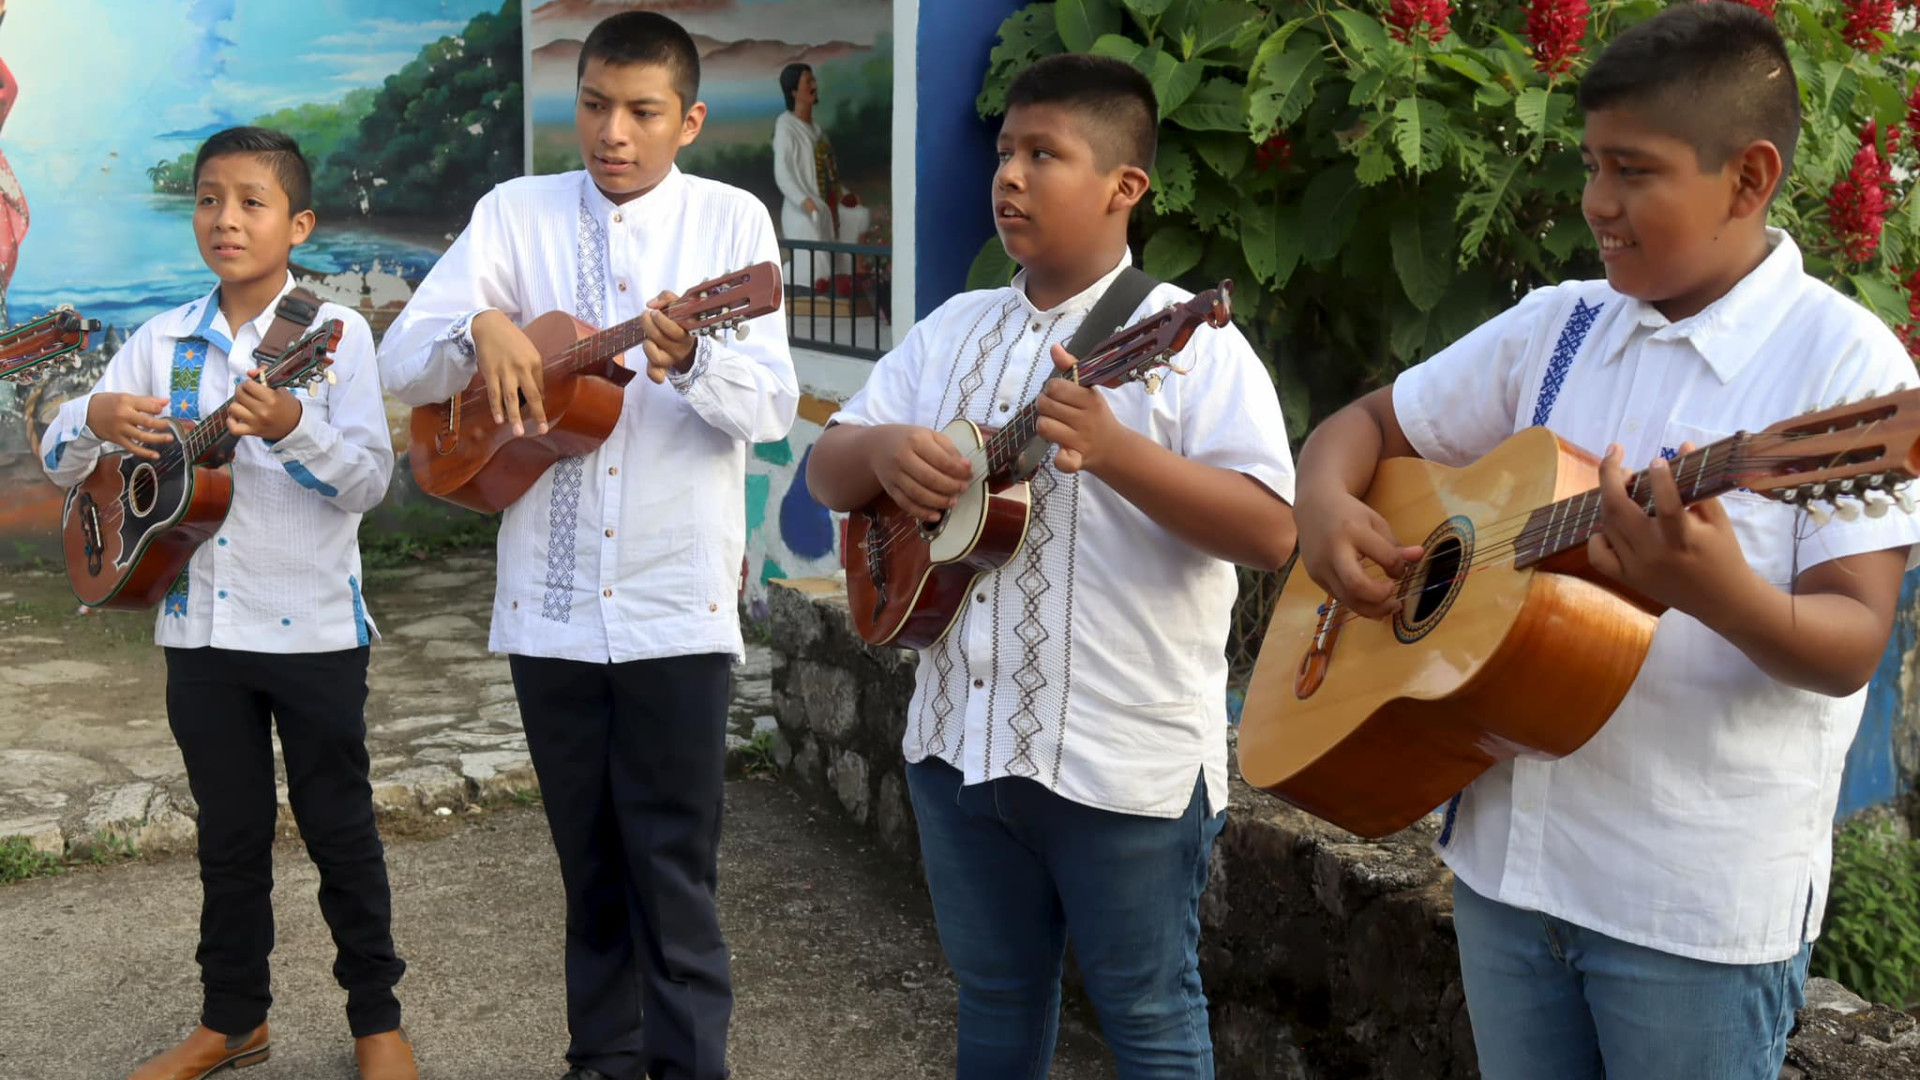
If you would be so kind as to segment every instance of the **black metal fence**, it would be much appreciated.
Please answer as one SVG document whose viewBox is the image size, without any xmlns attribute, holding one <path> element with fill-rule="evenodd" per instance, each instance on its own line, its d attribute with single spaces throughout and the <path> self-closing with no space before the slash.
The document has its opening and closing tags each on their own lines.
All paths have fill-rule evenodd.
<svg viewBox="0 0 1920 1080">
<path fill-rule="evenodd" d="M 893 346 L 891 299 L 892 269 L 890 248 L 882 246 L 782 239 L 780 244 L 786 281 L 785 304 L 790 345 L 867 359 L 877 358 Z"/>
</svg>

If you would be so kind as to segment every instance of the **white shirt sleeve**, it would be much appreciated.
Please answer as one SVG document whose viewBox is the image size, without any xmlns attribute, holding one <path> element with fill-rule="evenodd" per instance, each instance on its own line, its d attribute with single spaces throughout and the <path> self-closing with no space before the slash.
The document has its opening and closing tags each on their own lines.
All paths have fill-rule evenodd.
<svg viewBox="0 0 1920 1080">
<path fill-rule="evenodd" d="M 1174 357 L 1179 366 L 1194 365 L 1187 376 L 1167 375 L 1168 380 L 1181 379 L 1180 454 L 1194 461 L 1246 474 L 1289 503 L 1294 500 L 1294 469 L 1283 416 L 1274 380 L 1237 326 L 1231 324 L 1219 329 L 1200 327 L 1190 341 L 1185 357 Z"/>
<path fill-rule="evenodd" d="M 498 188 L 476 203 L 470 222 L 446 253 L 438 260 L 384 336 L 377 354 L 382 384 L 397 400 L 414 407 L 449 398 L 469 385 L 477 368 L 470 321 L 484 310 L 499 310 L 518 325 L 523 317 L 512 275 L 511 240 Z"/>
<path fill-rule="evenodd" d="M 55 484 L 66 489 L 77 485 L 89 475 L 99 458 L 113 446 L 101 438 L 86 424 L 92 396 L 105 392 L 167 398 L 167 392 L 155 384 L 155 335 L 151 320 L 135 332 L 108 363 L 98 383 L 88 392 L 63 403 L 41 437 L 39 451 L 42 468 Z"/>
<path fill-rule="evenodd" d="M 350 314 L 333 366 L 337 382 L 326 386 L 327 419 L 317 420 L 315 410 L 303 408 L 299 423 L 286 437 L 268 444 L 270 453 L 302 487 L 353 513 L 366 513 L 386 497 L 394 463 L 394 453 L 386 416 L 371 333 L 363 318 Z"/>
<path fill-rule="evenodd" d="M 1414 449 L 1426 460 L 1461 467 L 1476 460 L 1515 433 L 1520 399 L 1525 387 L 1531 344 L 1541 333 L 1542 323 L 1563 308 L 1566 297 L 1557 287 L 1535 290 L 1515 305 L 1426 361 L 1401 373 L 1393 385 L 1392 401 L 1398 422 Z"/>
<path fill-rule="evenodd" d="M 776 311 L 749 321 L 745 337 L 733 334 L 698 339 L 693 366 L 684 376 L 672 377 L 672 385 L 684 395 L 689 406 L 711 426 L 744 442 L 771 442 L 786 437 L 795 418 L 800 394 L 788 344 L 783 312 Z M 731 263 L 738 268 L 766 261 L 778 264 L 780 255 L 771 221 L 763 205 L 752 203 L 735 223 Z"/>
</svg>

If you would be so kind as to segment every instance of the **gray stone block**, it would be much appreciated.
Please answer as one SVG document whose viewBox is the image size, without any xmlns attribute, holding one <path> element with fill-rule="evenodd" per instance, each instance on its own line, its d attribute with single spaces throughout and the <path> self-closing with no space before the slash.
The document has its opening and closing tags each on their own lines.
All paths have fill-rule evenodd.
<svg viewBox="0 0 1920 1080">
<path fill-rule="evenodd" d="M 767 590 L 770 630 L 775 649 L 789 657 L 808 656 L 821 638 L 820 619 L 809 594 L 780 582 L 770 582 Z"/>
<path fill-rule="evenodd" d="M 917 853 L 918 838 L 915 820 L 906 791 L 903 773 L 898 767 L 887 771 L 881 776 L 875 807 L 875 823 L 883 846 L 891 853 L 911 860 Z"/>
<path fill-rule="evenodd" d="M 871 789 L 869 785 L 869 772 L 866 760 L 856 753 L 843 751 L 836 755 L 827 772 L 827 778 L 841 804 L 857 824 L 865 826 L 870 818 Z"/>
<path fill-rule="evenodd" d="M 808 729 L 829 742 L 838 745 L 853 735 L 858 723 L 859 687 L 850 671 L 820 661 L 795 661 L 789 697 L 799 699 Z"/>
</svg>

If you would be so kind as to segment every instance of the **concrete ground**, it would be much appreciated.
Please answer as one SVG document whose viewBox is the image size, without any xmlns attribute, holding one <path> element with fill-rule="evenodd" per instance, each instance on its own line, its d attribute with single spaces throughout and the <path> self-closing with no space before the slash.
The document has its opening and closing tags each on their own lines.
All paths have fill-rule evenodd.
<svg viewBox="0 0 1920 1080">
<path fill-rule="evenodd" d="M 952 1076 L 954 994 L 923 892 L 859 834 L 777 780 L 731 781 L 722 856 L 721 915 L 733 952 L 738 997 L 729 1058 L 737 1080 L 896 1080 Z M 536 809 L 509 808 L 443 821 L 389 846 L 398 945 L 411 967 L 399 989 L 425 1078 L 447 1080 L 551 1080 L 565 1071 L 561 893 L 543 815 Z M 112 1080 L 189 1030 L 197 1018 L 200 986 L 192 960 L 200 893 L 191 857 L 69 872 L 0 889 L 0 1076 L 10 1080 Z M 313 897 L 318 878 L 296 843 L 276 851 L 278 946 L 274 955 L 274 1054 L 268 1063 L 235 1075 L 251 1080 L 349 1080 L 354 1076 L 341 992 L 329 976 L 333 951 Z M 1058 1080 L 1105 1080 L 1113 1075 L 1105 1051 L 1085 1018 L 1069 1013 L 1052 1076 Z"/>
</svg>

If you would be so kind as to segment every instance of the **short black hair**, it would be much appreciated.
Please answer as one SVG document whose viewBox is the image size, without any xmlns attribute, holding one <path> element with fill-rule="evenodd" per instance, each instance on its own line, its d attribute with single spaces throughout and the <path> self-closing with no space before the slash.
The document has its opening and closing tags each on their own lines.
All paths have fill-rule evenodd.
<svg viewBox="0 0 1920 1080">
<path fill-rule="evenodd" d="M 1782 158 L 1781 188 L 1791 173 L 1801 125 L 1799 87 L 1782 37 L 1774 21 L 1753 8 L 1727 0 L 1677 3 L 1624 32 L 1607 45 L 1580 83 L 1577 100 L 1582 110 L 1629 109 L 1694 147 L 1702 170 L 1721 169 L 1730 157 L 1759 139 L 1773 143 Z"/>
<path fill-rule="evenodd" d="M 580 50 L 576 78 L 581 79 L 590 60 L 598 58 L 610 65 L 620 66 L 641 64 L 658 65 L 667 70 L 684 112 L 697 101 L 700 81 L 700 60 L 698 50 L 688 32 L 676 21 L 654 12 L 635 11 L 612 15 L 594 26 Z"/>
<path fill-rule="evenodd" d="M 250 155 L 262 159 L 275 175 L 289 199 L 289 214 L 295 215 L 311 209 L 312 181 L 310 166 L 294 138 L 278 130 L 252 126 L 239 126 L 226 129 L 207 138 L 198 149 L 192 172 L 192 182 L 196 190 L 202 169 L 207 162 L 219 157 L 235 155 Z"/>
<path fill-rule="evenodd" d="M 1118 59 L 1072 53 L 1050 56 L 1034 62 L 1011 81 L 1005 98 L 1008 111 L 1020 105 L 1062 105 L 1087 120 L 1086 136 L 1102 169 L 1109 169 L 1122 162 L 1151 171 L 1157 150 L 1158 104 L 1150 81 L 1134 67 Z"/>
<path fill-rule="evenodd" d="M 786 110 L 793 111 L 795 98 L 802 76 L 812 71 L 811 66 L 803 63 L 790 63 L 783 68 L 779 77 L 779 83 L 785 99 Z"/>
</svg>

